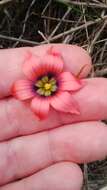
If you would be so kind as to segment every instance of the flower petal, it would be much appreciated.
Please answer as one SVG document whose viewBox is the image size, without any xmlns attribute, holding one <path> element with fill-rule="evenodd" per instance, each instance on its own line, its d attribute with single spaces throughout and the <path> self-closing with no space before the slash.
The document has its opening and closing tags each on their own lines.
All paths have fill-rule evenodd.
<svg viewBox="0 0 107 190">
<path fill-rule="evenodd" d="M 56 56 L 52 55 L 54 54 L 49 54 L 47 53 L 42 57 L 38 57 L 34 55 L 33 55 L 27 60 L 23 66 L 23 71 L 26 76 L 31 80 L 33 80 L 39 77 L 40 76 L 46 75 L 48 73 L 58 74 L 62 71 L 64 62 L 63 61 L 62 57 L 60 55 Z"/>
<path fill-rule="evenodd" d="M 62 73 L 64 63 L 62 58 L 60 57 L 62 56 L 55 56 L 50 54 L 46 54 L 41 61 L 42 63 L 42 67 L 44 68 L 43 71 L 45 70 L 46 73 L 50 73 L 59 74 L 61 71 Z"/>
<path fill-rule="evenodd" d="M 79 79 L 78 79 L 69 72 L 64 72 L 60 74 L 58 78 L 60 86 L 60 90 L 64 90 L 73 91 L 79 90 L 82 86 L 82 85 Z"/>
<path fill-rule="evenodd" d="M 39 118 L 40 120 L 41 118 L 41 120 L 46 118 L 48 116 L 49 108 L 49 101 L 45 99 L 37 97 L 36 97 L 32 100 L 31 105 L 31 107 L 33 111 Z"/>
<path fill-rule="evenodd" d="M 40 69 L 40 58 L 34 55 L 33 55 L 24 63 L 23 67 L 23 71 L 26 76 L 31 80 L 32 80 L 36 79 L 37 75 L 37 73 L 40 74 L 38 73 Z"/>
<path fill-rule="evenodd" d="M 61 57 L 61 53 L 56 50 L 53 45 L 52 46 L 51 45 L 47 51 L 47 54 L 53 55 L 54 56 Z"/>
<path fill-rule="evenodd" d="M 53 100 L 52 98 L 50 103 L 52 107 L 58 111 L 69 113 L 76 114 L 80 114 L 79 108 L 77 102 L 74 100 L 69 92 L 59 92 L 54 98 L 53 96 Z"/>
<path fill-rule="evenodd" d="M 28 80 L 18 80 L 20 81 L 16 81 L 12 88 L 12 94 L 17 98 L 21 100 L 24 100 L 29 99 L 35 96 L 35 92 L 34 94 L 32 87 L 32 82 Z"/>
</svg>

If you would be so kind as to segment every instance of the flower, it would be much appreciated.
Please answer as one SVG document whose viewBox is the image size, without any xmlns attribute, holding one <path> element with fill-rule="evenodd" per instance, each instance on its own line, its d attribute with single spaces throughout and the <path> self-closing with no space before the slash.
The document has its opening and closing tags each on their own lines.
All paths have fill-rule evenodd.
<svg viewBox="0 0 107 190">
<path fill-rule="evenodd" d="M 75 77 L 72 73 L 68 71 L 64 71 L 64 61 L 60 53 L 55 51 L 51 46 L 43 57 L 40 57 L 33 55 L 24 63 L 23 67 L 23 71 L 26 77 L 26 79 L 16 81 L 13 86 L 12 90 L 12 94 L 17 98 L 23 101 L 28 100 L 32 101 L 30 103 L 31 108 L 40 119 L 45 119 L 48 115 L 50 107 L 51 107 L 56 110 L 62 112 L 74 114 L 79 114 L 79 108 L 77 102 L 73 99 L 72 94 L 74 92 L 78 90 L 82 87 L 81 81 Z"/>
</svg>

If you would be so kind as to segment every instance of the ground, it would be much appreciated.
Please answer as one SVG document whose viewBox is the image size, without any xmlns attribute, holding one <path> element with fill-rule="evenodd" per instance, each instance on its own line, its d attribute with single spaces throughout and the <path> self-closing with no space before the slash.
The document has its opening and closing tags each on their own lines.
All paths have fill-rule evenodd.
<svg viewBox="0 0 107 190">
<path fill-rule="evenodd" d="M 92 58 L 93 62 L 93 68 L 89 77 L 106 77 L 107 75 L 107 20 L 107 0 L 90 0 L 84 1 L 74 0 L 76 1 L 68 0 L 1 0 L 0 3 L 0 49 L 19 47 L 40 45 L 41 44 L 54 42 L 55 43 L 76 44 L 86 49 L 90 54 Z M 96 162 L 86 165 L 81 166 L 84 172 L 84 190 L 100 190 L 107 185 L 107 158 L 106 160 Z"/>
</svg>

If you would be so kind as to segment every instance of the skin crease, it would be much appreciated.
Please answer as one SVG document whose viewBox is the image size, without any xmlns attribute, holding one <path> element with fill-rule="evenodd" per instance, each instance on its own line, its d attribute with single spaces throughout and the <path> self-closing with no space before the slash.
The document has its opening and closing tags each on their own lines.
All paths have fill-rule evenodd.
<svg viewBox="0 0 107 190">
<path fill-rule="evenodd" d="M 0 58 L 1 62 L 0 67 L 0 98 L 1 96 L 0 105 L 0 119 L 1 123 L 0 128 L 0 185 L 1 185 L 0 190 L 26 190 L 54 190 L 80 190 L 82 185 L 83 178 L 82 173 L 79 167 L 76 163 L 85 163 L 105 158 L 107 155 L 107 129 L 106 125 L 98 121 L 107 118 L 107 103 L 106 99 L 107 89 L 107 80 L 102 78 L 82 79 L 85 84 L 84 88 L 72 95 L 77 100 L 80 107 L 80 114 L 79 116 L 67 114 L 60 114 L 53 110 L 50 111 L 49 119 L 40 122 L 32 111 L 30 110 L 28 101 L 26 104 L 12 97 L 8 97 L 11 93 L 11 88 L 14 81 L 24 78 L 24 76 L 21 69 L 24 62 L 33 53 L 42 57 L 48 49 L 50 45 L 46 45 L 38 47 L 30 48 L 30 47 L 5 50 L 0 50 Z M 77 75 L 83 66 L 84 68 L 79 78 L 85 78 L 90 71 L 91 67 L 91 60 L 89 56 L 82 48 L 75 46 L 56 44 L 58 45 L 53 44 L 54 48 L 62 54 L 65 64 L 65 70 L 68 70 Z M 22 179 L 18 181 L 17 179 Z"/>
</svg>

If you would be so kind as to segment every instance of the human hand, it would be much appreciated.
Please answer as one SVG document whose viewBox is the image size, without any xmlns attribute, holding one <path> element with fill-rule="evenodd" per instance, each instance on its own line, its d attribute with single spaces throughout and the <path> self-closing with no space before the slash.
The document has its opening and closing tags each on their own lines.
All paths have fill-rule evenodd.
<svg viewBox="0 0 107 190">
<path fill-rule="evenodd" d="M 28 55 L 29 50 L 41 56 L 44 54 L 49 46 L 39 46 L 41 47 L 29 48 L 23 48 L 7 50 L 1 50 L 0 55 L 1 64 L 0 65 L 0 98 L 1 96 L 0 105 L 0 118 L 1 122 L 0 127 L 0 180 L 1 190 L 43 190 L 80 190 L 82 185 L 83 175 L 77 163 L 85 163 L 104 158 L 107 154 L 107 130 L 106 125 L 99 121 L 107 118 L 107 102 L 106 98 L 107 90 L 107 80 L 102 78 L 82 79 L 82 80 L 86 81 L 87 85 L 73 95 L 80 107 L 80 115 L 73 115 L 61 113 L 60 114 L 52 110 L 48 118 L 43 121 L 38 121 L 34 113 L 30 110 L 29 105 L 23 103 L 11 96 L 11 87 L 16 80 L 24 77 L 22 71 L 22 65 Z M 83 70 L 80 76 L 81 78 L 85 78 L 91 69 L 91 62 L 90 58 L 84 50 L 76 46 L 62 45 L 54 45 L 56 49 L 62 53 L 67 68 L 76 75 L 84 65 L 88 65 Z"/>
</svg>

